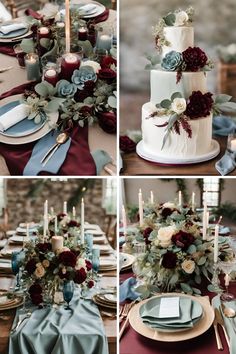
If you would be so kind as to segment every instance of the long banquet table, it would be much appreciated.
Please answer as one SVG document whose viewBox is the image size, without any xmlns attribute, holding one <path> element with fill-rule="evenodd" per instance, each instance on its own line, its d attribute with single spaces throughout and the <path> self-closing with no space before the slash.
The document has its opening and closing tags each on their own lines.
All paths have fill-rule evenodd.
<svg viewBox="0 0 236 354">
<path fill-rule="evenodd" d="M 12 326 L 16 311 L 15 309 L 10 309 L 12 310 L 0 311 L 0 353 L 1 354 L 8 354 L 9 334 Z M 115 317 L 111 317 L 105 316 L 101 311 L 101 316 L 103 321 L 105 332 L 108 342 L 109 350 L 109 354 L 116 354 L 116 338 L 117 322 Z M 104 288 L 113 286 L 116 287 L 116 271 L 110 271 L 105 273 L 101 273 L 102 276 L 101 281 L 101 287 Z M 15 276 L 10 274 L 4 275 L 0 274 L 0 290 L 7 290 L 15 284 Z M 4 248 L 5 249 L 17 248 L 20 249 L 23 247 L 19 245 L 17 246 L 15 245 L 13 246 L 8 243 Z M 108 245 L 107 240 L 103 243 Z M 4 320 L 1 316 L 7 317 Z"/>
<path fill-rule="evenodd" d="M 17 58 L 6 55 L 0 53 L 0 68 L 12 66 L 12 69 L 3 73 L 0 73 L 0 95 L 5 92 L 15 87 L 24 83 L 28 82 L 26 76 L 26 70 L 18 66 Z M 92 152 L 98 149 L 104 150 L 114 159 L 116 159 L 116 136 L 112 134 L 108 134 L 103 131 L 99 126 L 93 126 L 89 128 L 89 137 L 88 139 L 90 151 Z M 112 10 L 109 10 L 109 15 L 108 20 L 99 24 L 104 30 L 111 30 L 112 27 L 116 31 L 116 11 Z M 1 154 L 0 150 L 0 175 L 5 176 L 10 174 L 5 161 Z M 21 96 L 17 95 L 9 97 L 0 101 L 0 107 L 9 102 L 13 100 L 12 97 L 16 100 Z M 109 164 L 108 167 L 115 172 L 115 167 Z M 109 175 L 104 169 L 100 175 Z M 74 3 L 79 1 L 75 0 Z M 89 0 L 85 1 L 89 3 Z"/>
</svg>

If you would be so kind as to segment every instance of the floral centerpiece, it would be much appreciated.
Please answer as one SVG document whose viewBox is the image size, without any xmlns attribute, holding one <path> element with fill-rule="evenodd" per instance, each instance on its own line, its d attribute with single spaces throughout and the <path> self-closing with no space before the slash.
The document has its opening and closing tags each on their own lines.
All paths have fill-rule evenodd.
<svg viewBox="0 0 236 354">
<path fill-rule="evenodd" d="M 138 256 L 133 268 L 136 275 L 141 281 L 142 285 L 138 287 L 137 291 L 141 293 L 143 297 L 147 297 L 152 293 L 158 292 L 181 291 L 192 294 L 200 294 L 201 292 L 198 287 L 204 278 L 210 281 L 213 271 L 213 245 L 211 240 L 203 240 L 201 234 L 197 216 L 190 207 L 186 206 L 182 207 L 170 202 L 153 207 L 146 211 L 146 215 L 142 227 L 137 228 L 137 232 L 136 240 L 146 242 L 146 252 Z"/>
<path fill-rule="evenodd" d="M 55 302 L 59 290 L 64 281 L 72 280 L 77 284 L 81 285 L 81 286 L 90 288 L 94 286 L 92 271 L 92 265 L 90 261 L 84 257 L 84 255 L 79 247 L 70 248 L 64 247 L 53 253 L 51 242 L 30 242 L 26 244 L 24 251 L 25 255 L 22 265 L 23 273 L 22 279 L 26 282 L 29 294 L 33 304 L 37 305 L 42 304 L 45 302 Z"/>
</svg>

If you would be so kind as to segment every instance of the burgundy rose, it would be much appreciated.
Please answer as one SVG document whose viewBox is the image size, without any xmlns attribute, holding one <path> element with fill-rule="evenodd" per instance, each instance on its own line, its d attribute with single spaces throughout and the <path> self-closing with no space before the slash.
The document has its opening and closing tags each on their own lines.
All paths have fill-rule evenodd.
<svg viewBox="0 0 236 354">
<path fill-rule="evenodd" d="M 164 219 L 165 219 L 173 213 L 173 210 L 169 208 L 164 208 L 161 210 L 161 214 Z"/>
<path fill-rule="evenodd" d="M 197 71 L 203 68 L 206 64 L 208 59 L 205 53 L 198 47 L 189 47 L 189 48 L 185 50 L 182 54 L 183 55 L 183 59 L 186 65 L 186 71 Z"/>
<path fill-rule="evenodd" d="M 69 280 L 70 276 L 70 273 L 68 272 L 63 273 L 62 270 L 63 269 L 59 269 L 58 275 L 60 278 L 61 279 L 65 279 Z"/>
<path fill-rule="evenodd" d="M 87 276 L 86 273 L 85 269 L 84 268 L 80 268 L 82 269 L 76 271 L 74 279 L 75 284 L 76 283 L 81 284 L 85 281 Z"/>
<path fill-rule="evenodd" d="M 46 252 L 51 250 L 52 248 L 52 247 L 51 243 L 47 242 L 43 243 L 38 243 L 36 246 L 36 247 L 39 251 L 39 252 L 43 253 L 47 253 Z"/>
<path fill-rule="evenodd" d="M 88 97 L 89 97 L 93 96 L 95 85 L 95 84 L 92 80 L 86 82 L 85 81 L 83 90 L 77 90 L 77 91 L 74 96 L 75 101 L 78 102 L 82 102 Z"/>
<path fill-rule="evenodd" d="M 74 268 L 76 264 L 77 257 L 76 256 L 73 252 L 69 251 L 64 251 L 59 254 L 59 262 L 63 264 L 64 266 L 68 266 Z"/>
<path fill-rule="evenodd" d="M 105 69 L 101 69 L 98 74 L 99 79 L 107 81 L 109 83 L 113 81 L 116 77 L 117 75 L 115 71 L 114 70 L 107 68 L 103 68 Z"/>
<path fill-rule="evenodd" d="M 120 136 L 120 150 L 121 150 L 126 153 L 134 152 L 136 149 L 136 143 L 131 139 L 127 136 Z"/>
<path fill-rule="evenodd" d="M 90 280 L 87 285 L 88 285 L 88 288 L 92 288 L 94 285 L 94 281 Z"/>
<path fill-rule="evenodd" d="M 150 234 L 153 230 L 152 228 L 148 227 L 143 231 L 144 242 L 145 240 L 146 245 L 148 245 L 152 242 L 148 239 Z"/>
<path fill-rule="evenodd" d="M 175 253 L 168 251 L 163 256 L 162 262 L 162 266 L 167 269 L 171 269 L 175 268 L 177 260 L 177 256 L 176 253 Z"/>
<path fill-rule="evenodd" d="M 177 246 L 185 250 L 193 243 L 195 239 L 193 235 L 189 233 L 182 231 L 181 229 L 178 233 L 172 236 L 172 242 Z"/>
<path fill-rule="evenodd" d="M 89 260 L 85 260 L 87 271 L 90 271 L 92 268 L 92 264 Z"/>
<path fill-rule="evenodd" d="M 89 116 L 93 115 L 93 107 L 85 106 L 83 106 L 82 108 L 81 106 L 80 113 L 81 114 L 85 117 L 89 117 Z"/>
<path fill-rule="evenodd" d="M 59 222 L 62 221 L 65 216 L 67 216 L 67 214 L 63 213 L 61 213 L 57 215 L 57 218 Z"/>
<path fill-rule="evenodd" d="M 32 303 L 38 306 L 40 304 L 43 302 L 43 298 L 42 294 L 32 294 L 30 295 Z"/>
<path fill-rule="evenodd" d="M 101 62 L 101 67 L 102 69 L 106 68 L 110 68 L 113 64 L 114 65 L 116 66 L 117 62 L 116 59 L 115 59 L 110 56 L 104 56 Z"/>
<path fill-rule="evenodd" d="M 70 220 L 70 221 L 67 225 L 69 228 L 78 227 L 81 225 L 76 221 L 74 220 Z"/>
<path fill-rule="evenodd" d="M 210 114 L 213 104 L 212 94 L 209 92 L 203 94 L 199 91 L 194 91 L 190 97 L 189 96 L 189 101 L 186 108 L 186 116 L 187 116 L 192 119 L 209 116 L 208 115 Z"/>
<path fill-rule="evenodd" d="M 36 261 L 34 259 L 30 259 L 27 263 L 25 267 L 25 269 L 30 275 L 33 274 L 36 269 Z"/>
<path fill-rule="evenodd" d="M 35 283 L 33 284 L 32 284 L 28 290 L 28 291 L 30 295 L 33 294 L 31 295 L 36 294 L 41 294 L 42 292 L 42 288 L 40 284 L 36 283 Z"/>
<path fill-rule="evenodd" d="M 99 126 L 107 133 L 112 134 L 116 133 L 117 125 L 116 114 L 113 112 L 100 112 L 97 114 Z"/>
</svg>

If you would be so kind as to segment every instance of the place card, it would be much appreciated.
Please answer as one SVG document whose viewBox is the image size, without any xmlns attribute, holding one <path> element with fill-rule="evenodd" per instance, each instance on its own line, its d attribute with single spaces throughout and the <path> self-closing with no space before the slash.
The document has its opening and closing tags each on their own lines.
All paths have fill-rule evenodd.
<svg viewBox="0 0 236 354">
<path fill-rule="evenodd" d="M 159 312 L 159 318 L 168 318 L 179 317 L 180 314 L 179 309 L 179 304 L 180 298 L 178 297 L 163 297 L 162 299 L 161 297 Z"/>
</svg>

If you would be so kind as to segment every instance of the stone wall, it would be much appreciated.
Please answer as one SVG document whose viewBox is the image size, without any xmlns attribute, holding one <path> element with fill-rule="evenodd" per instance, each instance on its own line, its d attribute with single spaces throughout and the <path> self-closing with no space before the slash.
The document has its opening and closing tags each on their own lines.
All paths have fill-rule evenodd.
<svg viewBox="0 0 236 354">
<path fill-rule="evenodd" d="M 14 229 L 20 222 L 35 221 L 39 221 L 43 212 L 43 202 L 47 199 L 50 207 L 52 206 L 57 213 L 62 212 L 63 206 L 63 201 L 69 200 L 74 194 L 78 187 L 83 181 L 82 179 L 70 179 L 66 182 L 58 181 L 51 181 L 49 178 L 39 189 L 35 196 L 29 196 L 30 189 L 38 183 L 39 179 L 16 179 L 8 179 L 6 185 L 7 207 L 9 211 L 9 224 L 11 229 Z M 94 183 L 92 187 L 88 188 L 84 195 L 85 205 L 85 215 L 86 221 L 99 224 L 104 230 L 105 224 L 105 212 L 102 208 L 102 179 L 93 179 Z M 80 212 L 80 204 L 75 205 L 78 215 Z"/>
<path fill-rule="evenodd" d="M 121 10 L 120 16 L 121 22 L 121 30 L 120 34 L 121 44 L 121 84 L 123 90 L 127 90 L 144 91 L 149 90 L 149 72 L 144 70 L 145 64 L 147 63 L 144 57 L 144 53 L 154 51 L 154 47 L 153 38 L 151 32 L 151 27 L 157 23 L 158 19 L 170 11 L 180 8 L 185 9 L 191 4 L 195 9 L 195 19 L 194 23 L 195 35 L 195 44 L 205 50 L 210 57 L 215 60 L 217 59 L 215 51 L 215 46 L 221 44 L 226 45 L 236 41 L 235 34 L 235 24 L 236 0 L 226 0 L 222 1 L 216 0 L 140 0 L 120 0 Z M 216 84 L 216 69 L 208 75 L 209 89 L 214 91 Z"/>
</svg>

